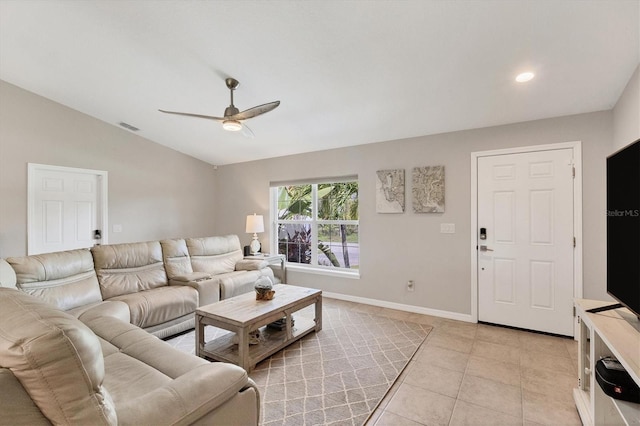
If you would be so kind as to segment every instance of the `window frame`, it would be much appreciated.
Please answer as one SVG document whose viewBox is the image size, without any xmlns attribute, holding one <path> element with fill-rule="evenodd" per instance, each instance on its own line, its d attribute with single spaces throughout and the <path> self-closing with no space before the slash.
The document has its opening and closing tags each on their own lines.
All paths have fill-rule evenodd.
<svg viewBox="0 0 640 426">
<path fill-rule="evenodd" d="M 358 220 L 338 220 L 318 219 L 318 186 L 322 184 L 331 184 L 353 182 L 357 183 L 359 192 L 360 183 L 356 176 L 332 178 L 317 180 L 270 183 L 271 248 L 273 253 L 279 253 L 278 224 L 311 225 L 311 259 L 309 264 L 294 262 L 287 262 L 287 268 L 307 272 L 326 275 L 331 275 L 352 278 L 360 278 L 360 262 L 357 268 L 350 268 L 318 265 L 318 253 L 319 225 L 354 225 L 358 227 L 358 247 L 360 252 L 360 227 L 358 210 Z M 278 220 L 278 188 L 285 186 L 303 186 L 311 184 L 311 218 L 302 220 L 294 220 L 290 219 Z"/>
</svg>

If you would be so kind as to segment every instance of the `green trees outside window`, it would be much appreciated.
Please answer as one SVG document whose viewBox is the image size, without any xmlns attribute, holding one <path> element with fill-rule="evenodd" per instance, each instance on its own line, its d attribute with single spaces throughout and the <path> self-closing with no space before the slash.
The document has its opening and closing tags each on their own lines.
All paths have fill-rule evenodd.
<svg viewBox="0 0 640 426">
<path fill-rule="evenodd" d="M 353 181 L 342 182 L 281 186 L 276 188 L 277 200 L 276 210 L 277 220 L 278 252 L 286 255 L 288 262 L 346 269 L 359 269 L 358 202 L 358 181 Z"/>
</svg>

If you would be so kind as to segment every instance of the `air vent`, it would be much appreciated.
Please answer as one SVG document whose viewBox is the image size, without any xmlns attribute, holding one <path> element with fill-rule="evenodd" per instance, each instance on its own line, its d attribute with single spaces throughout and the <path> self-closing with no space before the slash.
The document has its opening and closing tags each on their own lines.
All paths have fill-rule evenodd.
<svg viewBox="0 0 640 426">
<path fill-rule="evenodd" d="M 121 125 L 120 126 L 131 131 L 135 131 L 133 132 L 139 131 L 139 128 L 137 128 L 131 125 L 124 122 L 121 122 L 117 124 Z"/>
</svg>

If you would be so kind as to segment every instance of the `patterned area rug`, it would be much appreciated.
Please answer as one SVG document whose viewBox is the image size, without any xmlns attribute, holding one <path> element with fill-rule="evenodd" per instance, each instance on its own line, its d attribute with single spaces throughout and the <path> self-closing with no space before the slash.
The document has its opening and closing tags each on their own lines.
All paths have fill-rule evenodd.
<svg viewBox="0 0 640 426">
<path fill-rule="evenodd" d="M 258 364 L 250 376 L 259 387 L 261 398 L 261 425 L 363 425 L 430 332 L 431 326 L 403 321 L 324 305 L 323 310 L 323 329 L 318 333 L 312 333 Z M 194 331 L 166 341 L 185 352 L 194 353 Z M 207 341 L 228 332 L 212 327 L 206 327 L 205 333 Z M 298 315 L 313 319 L 313 307 L 308 307 L 294 314 L 294 320 Z"/>
</svg>

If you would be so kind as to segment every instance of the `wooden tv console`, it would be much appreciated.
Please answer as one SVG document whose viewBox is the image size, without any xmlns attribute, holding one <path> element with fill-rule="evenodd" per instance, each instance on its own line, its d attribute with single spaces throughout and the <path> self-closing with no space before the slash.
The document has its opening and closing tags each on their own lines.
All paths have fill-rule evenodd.
<svg viewBox="0 0 640 426">
<path fill-rule="evenodd" d="M 613 356 L 621 363 L 636 383 L 640 384 L 640 322 L 628 309 L 620 309 L 591 313 L 587 310 L 613 304 L 611 302 L 577 299 L 575 303 L 579 326 L 578 388 L 574 389 L 574 400 L 581 419 L 584 425 L 610 425 L 615 424 L 640 425 L 640 405 L 611 398 L 604 393 L 595 379 L 595 363 L 602 357 Z"/>
</svg>

